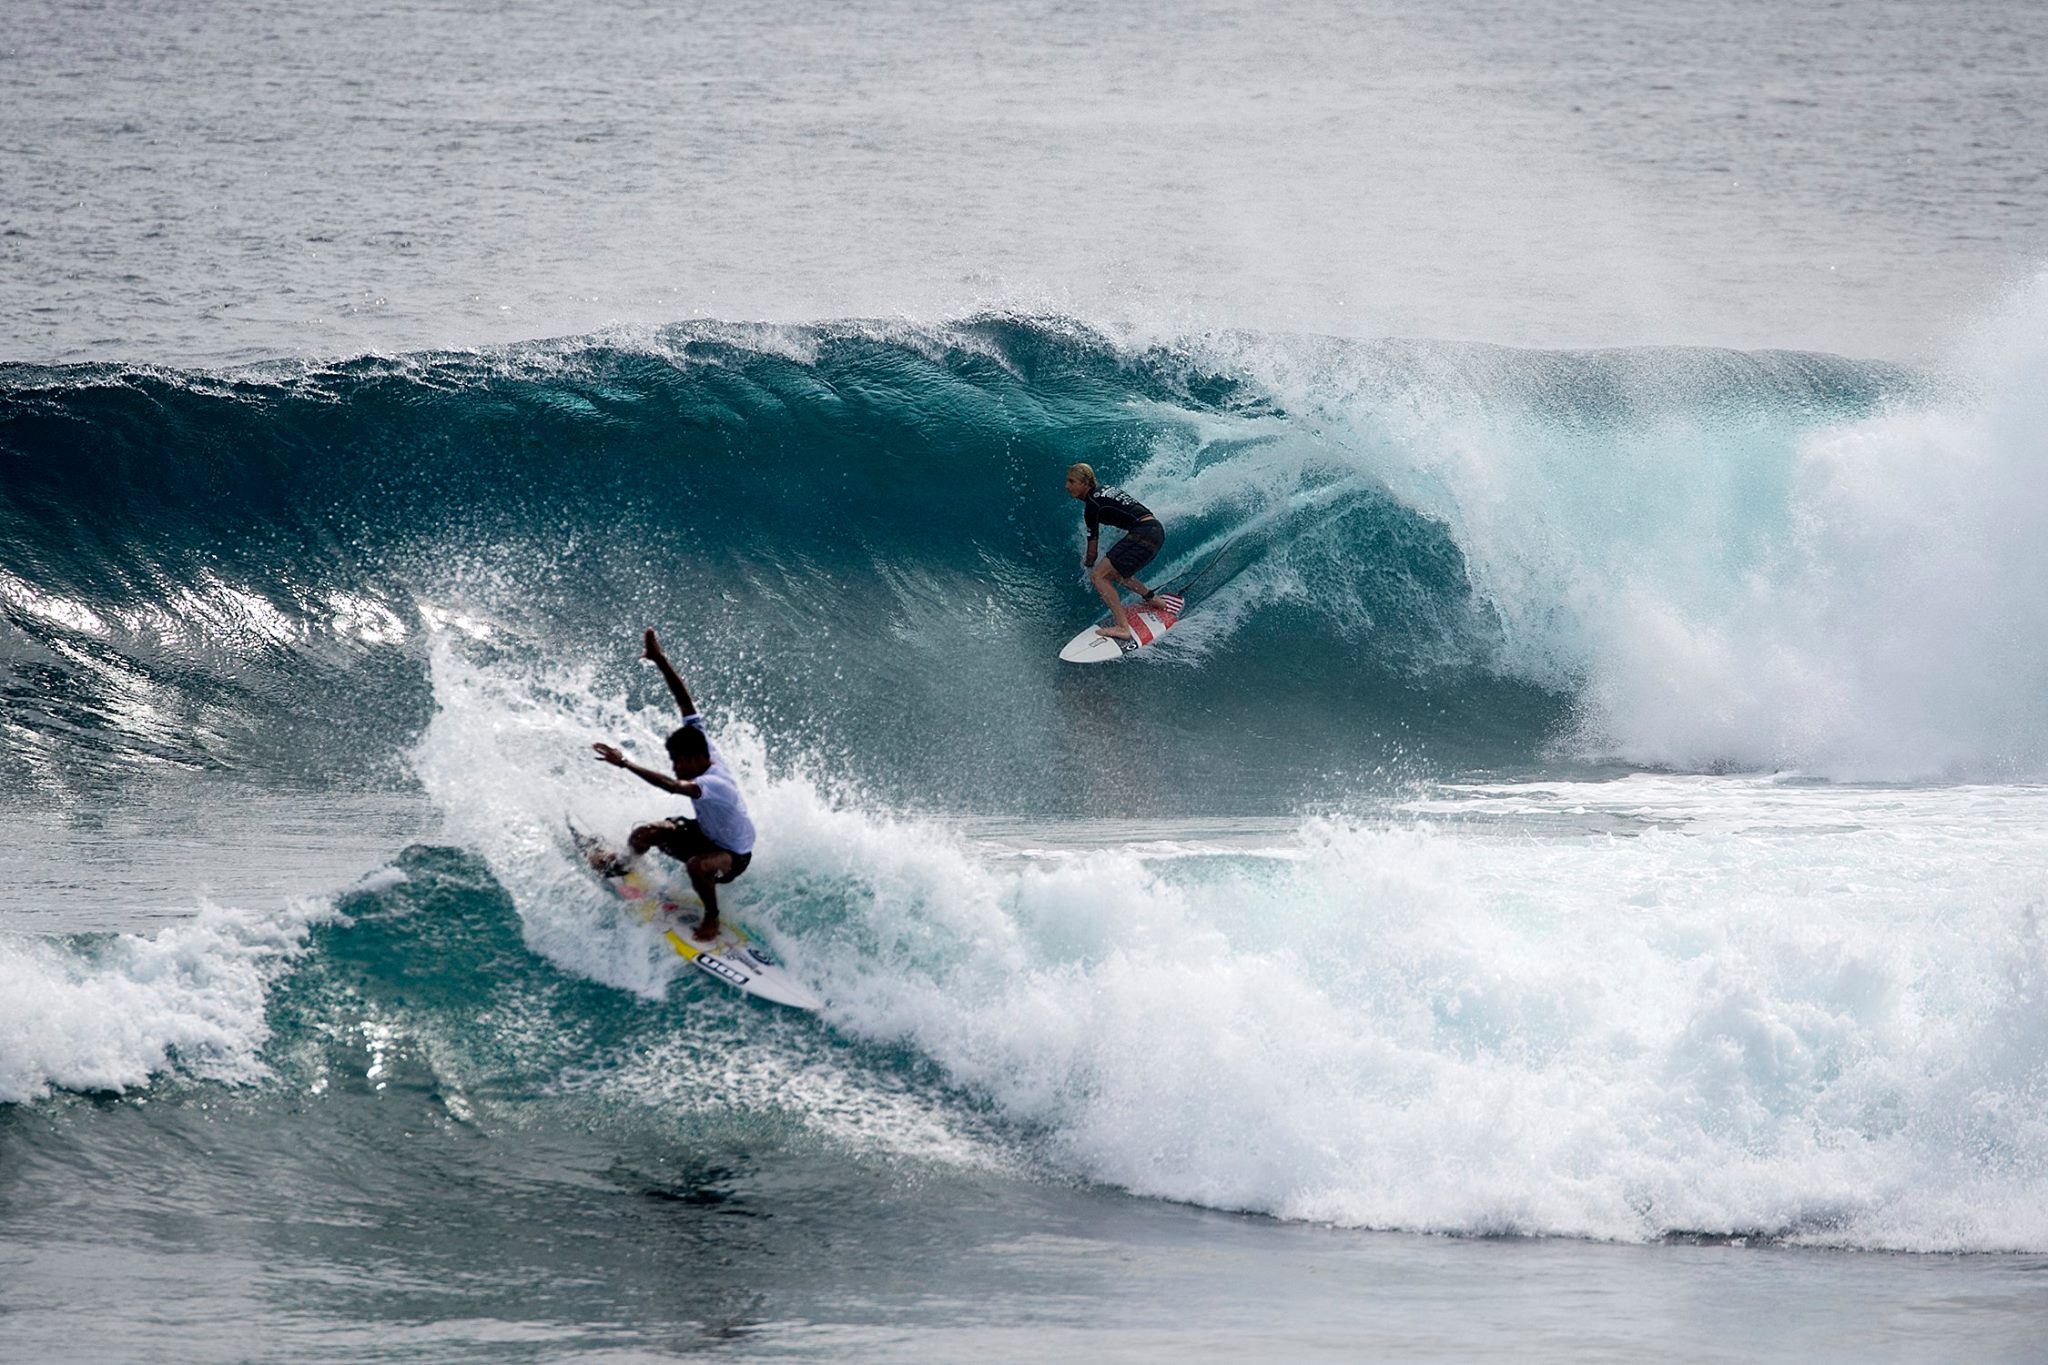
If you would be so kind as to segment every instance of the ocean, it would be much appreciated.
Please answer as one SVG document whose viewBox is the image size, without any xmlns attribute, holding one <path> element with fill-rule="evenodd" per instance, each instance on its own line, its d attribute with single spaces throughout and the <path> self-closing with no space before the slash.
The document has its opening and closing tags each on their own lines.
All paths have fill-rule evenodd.
<svg viewBox="0 0 2048 1365">
<path fill-rule="evenodd" d="M 229 3 L 138 10 L 24 0 L 0 42 L 0 1358 L 25 1360 L 1294 1359 L 2032 1360 L 2048 1323 L 2048 424 L 2048 10 L 2021 4 L 735 6 Z M 687 805 L 593 760 L 600 739 L 656 765 L 675 710 L 639 641 L 658 628 L 747 792 L 761 844 L 727 901 L 827 1003 L 815 1016 L 753 1001 L 688 968 L 575 860 L 567 822 L 614 835 Z M 1063 471 L 1084 459 L 1169 527 L 1155 578 L 1192 584 L 1186 618 L 1154 649 L 1101 669 L 1054 657 L 1097 613 Z"/>
</svg>

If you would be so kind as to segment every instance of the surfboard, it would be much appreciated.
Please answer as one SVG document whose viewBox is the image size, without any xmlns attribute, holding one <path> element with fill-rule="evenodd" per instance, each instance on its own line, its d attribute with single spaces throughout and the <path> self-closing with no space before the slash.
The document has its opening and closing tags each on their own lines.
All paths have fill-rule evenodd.
<svg viewBox="0 0 2048 1365">
<path fill-rule="evenodd" d="M 659 927 L 667 944 L 684 960 L 706 974 L 749 995 L 794 1008 L 815 1011 L 825 1003 L 788 972 L 756 937 L 729 912 L 721 912 L 719 933 L 708 942 L 697 942 L 690 933 L 703 914 L 703 905 L 678 869 L 672 875 L 657 867 L 652 856 L 636 857 L 570 826 L 578 854 L 607 887 L 620 897 L 642 923 Z"/>
<path fill-rule="evenodd" d="M 1175 624 L 1184 610 L 1184 598 L 1160 591 L 1150 603 L 1126 605 L 1126 616 L 1133 638 L 1107 637 L 1097 634 L 1099 627 L 1111 624 L 1111 618 L 1106 615 L 1072 639 L 1060 652 L 1059 659 L 1072 663 L 1100 663 L 1120 660 L 1156 642 Z"/>
</svg>

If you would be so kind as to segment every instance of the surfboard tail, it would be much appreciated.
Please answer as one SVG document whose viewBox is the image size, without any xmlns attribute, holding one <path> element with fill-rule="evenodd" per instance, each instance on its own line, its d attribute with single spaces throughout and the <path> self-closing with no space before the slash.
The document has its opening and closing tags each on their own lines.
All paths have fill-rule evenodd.
<svg viewBox="0 0 2048 1365">
<path fill-rule="evenodd" d="M 579 828 L 572 819 L 566 824 L 577 853 L 593 871 L 606 878 L 622 877 L 632 870 L 635 860 L 631 855 L 613 848 L 602 839 Z"/>
<path fill-rule="evenodd" d="M 787 972 L 773 958 L 753 944 L 737 926 L 732 926 L 708 943 L 698 943 L 685 934 L 671 929 L 663 935 L 678 954 L 699 970 L 746 993 L 777 1004 L 808 1011 L 821 1010 L 824 1002 Z"/>
</svg>

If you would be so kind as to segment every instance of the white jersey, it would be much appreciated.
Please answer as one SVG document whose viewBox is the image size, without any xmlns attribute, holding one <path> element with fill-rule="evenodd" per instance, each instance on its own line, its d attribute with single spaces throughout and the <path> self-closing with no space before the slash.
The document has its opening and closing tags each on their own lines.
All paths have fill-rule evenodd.
<svg viewBox="0 0 2048 1365">
<path fill-rule="evenodd" d="M 696 822 L 707 837 L 721 847 L 738 854 L 752 853 L 756 839 L 756 832 L 738 788 L 715 745 L 704 728 L 701 716 L 692 714 L 683 718 L 683 725 L 705 733 L 711 767 L 693 780 L 702 794 L 692 799 Z"/>
</svg>

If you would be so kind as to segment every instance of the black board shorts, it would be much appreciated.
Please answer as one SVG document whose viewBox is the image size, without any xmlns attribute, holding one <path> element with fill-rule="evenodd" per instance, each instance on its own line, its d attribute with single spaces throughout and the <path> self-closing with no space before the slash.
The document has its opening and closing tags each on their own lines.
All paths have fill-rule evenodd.
<svg viewBox="0 0 2048 1365">
<path fill-rule="evenodd" d="M 1121 577 L 1131 578 L 1155 557 L 1163 544 L 1166 535 L 1163 525 L 1155 520 L 1139 523 L 1124 534 L 1117 544 L 1108 551 L 1108 559 L 1111 566 Z"/>
<path fill-rule="evenodd" d="M 653 846 L 679 861 L 686 861 L 692 857 L 726 853 L 732 858 L 732 865 L 729 871 L 714 878 L 718 884 L 730 883 L 742 875 L 750 864 L 752 852 L 740 853 L 725 848 L 709 838 L 695 819 L 687 817 L 677 817 L 655 827 Z"/>
</svg>

